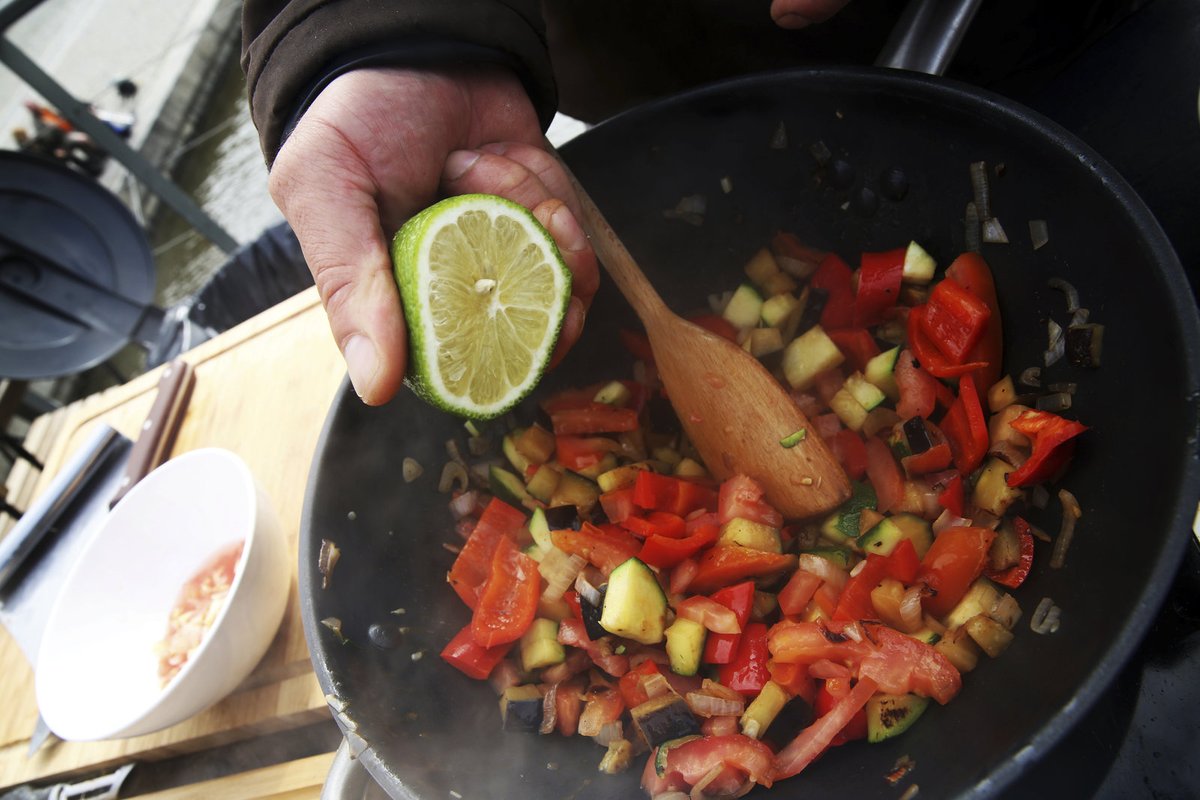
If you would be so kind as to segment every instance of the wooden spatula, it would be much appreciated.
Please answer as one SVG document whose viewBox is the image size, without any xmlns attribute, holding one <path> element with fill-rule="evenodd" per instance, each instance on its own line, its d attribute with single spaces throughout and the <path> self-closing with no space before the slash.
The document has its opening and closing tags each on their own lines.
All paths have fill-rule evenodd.
<svg viewBox="0 0 1200 800">
<path fill-rule="evenodd" d="M 785 389 L 754 357 L 733 343 L 679 317 L 666 306 L 599 209 L 572 174 L 573 184 L 581 203 L 582 222 L 603 265 L 645 326 L 664 388 L 686 432 L 714 476 L 722 480 L 736 474 L 750 475 L 765 489 L 767 500 L 789 519 L 805 518 L 831 510 L 850 497 L 850 484 L 842 468 Z M 785 438 L 795 445 L 784 447 Z"/>
</svg>

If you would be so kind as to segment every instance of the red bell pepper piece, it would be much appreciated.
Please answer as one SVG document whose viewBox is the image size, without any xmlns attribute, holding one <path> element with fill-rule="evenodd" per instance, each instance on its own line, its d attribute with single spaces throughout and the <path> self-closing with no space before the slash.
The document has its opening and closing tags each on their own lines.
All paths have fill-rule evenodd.
<svg viewBox="0 0 1200 800">
<path fill-rule="evenodd" d="M 836 434 L 825 441 L 849 477 L 855 480 L 861 480 L 866 473 L 867 465 L 867 452 L 865 444 L 861 436 L 856 432 L 846 428 L 838 429 Z"/>
<path fill-rule="evenodd" d="M 864 327 L 849 327 L 827 331 L 827 334 L 855 369 L 860 370 L 864 369 L 869 360 L 880 353 L 880 349 L 874 338 Z"/>
<path fill-rule="evenodd" d="M 928 305 L 913 307 L 909 313 L 907 323 L 907 332 L 908 344 L 919 363 L 929 374 L 941 378 L 952 378 L 987 367 L 987 362 L 977 361 L 955 364 L 942 352 L 934 340 L 926 332 L 924 321 L 927 314 Z"/>
<path fill-rule="evenodd" d="M 864 565 L 857 574 L 850 578 L 843 589 L 832 617 L 835 621 L 848 621 L 878 618 L 871 599 L 871 593 L 888 574 L 888 558 L 872 553 L 867 555 Z"/>
<path fill-rule="evenodd" d="M 689 585 L 689 591 L 698 594 L 708 594 L 721 588 L 747 579 L 772 575 L 794 568 L 797 560 L 795 555 L 781 555 L 738 546 L 714 546 L 703 553 L 699 560 L 697 570 Z"/>
<path fill-rule="evenodd" d="M 622 563 L 638 553 L 641 545 L 635 537 L 614 526 L 604 528 L 585 521 L 579 531 L 568 529 L 551 531 L 551 538 L 554 545 L 565 552 L 580 555 L 602 571 L 606 575 Z"/>
<path fill-rule="evenodd" d="M 986 454 L 989 442 L 989 430 L 972 374 L 964 374 L 959 381 L 959 397 L 940 422 L 941 429 L 946 436 L 954 456 L 954 463 L 959 472 L 965 475 L 977 468 Z"/>
<path fill-rule="evenodd" d="M 647 470 L 639 473 L 633 489 L 633 503 L 642 509 L 665 511 L 684 517 L 698 509 L 717 510 L 718 493 L 714 490 L 695 482 L 658 474 Z"/>
<path fill-rule="evenodd" d="M 762 623 L 749 623 L 742 632 L 738 650 L 734 660 L 719 667 L 720 684 L 747 696 L 756 696 L 771 677 L 768 662 L 770 658 L 768 647 L 768 627 Z"/>
<path fill-rule="evenodd" d="M 933 289 L 920 322 L 924 331 L 952 364 L 962 364 L 983 334 L 992 311 L 985 302 L 952 280 L 942 280 Z"/>
<path fill-rule="evenodd" d="M 554 433 L 559 436 L 566 435 L 591 434 L 611 432 L 623 432 L 635 430 L 639 425 L 637 412 L 633 409 L 618 407 L 603 403 L 592 402 L 582 407 L 561 409 L 550 414 Z"/>
<path fill-rule="evenodd" d="M 921 561 L 911 540 L 903 538 L 886 558 L 886 576 L 907 584 L 913 583 L 919 571 Z"/>
<path fill-rule="evenodd" d="M 654 534 L 647 537 L 637 555 L 640 560 L 649 565 L 663 569 L 669 569 L 692 557 L 701 550 L 716 541 L 719 535 L 719 528 L 715 525 L 704 525 L 696 527 L 686 538 L 672 538 Z"/>
<path fill-rule="evenodd" d="M 727 587 L 712 594 L 710 599 L 730 609 L 736 615 L 739 627 L 744 630 L 748 622 L 754 603 L 755 586 L 753 581 L 747 581 Z M 737 653 L 741 634 L 726 634 L 710 632 L 706 638 L 704 652 L 702 658 L 705 663 L 722 664 L 731 662 Z"/>
<path fill-rule="evenodd" d="M 494 668 L 505 656 L 512 647 L 514 642 L 507 642 L 491 647 L 484 647 L 477 644 L 472 634 L 472 627 L 469 622 L 451 640 L 440 653 L 441 658 L 470 677 L 481 680 L 486 679 Z"/>
<path fill-rule="evenodd" d="M 532 624 L 538 605 L 541 578 L 534 560 L 520 551 L 512 540 L 505 536 L 499 540 L 494 554 L 491 574 L 481 589 L 471 624 L 471 631 L 476 643 L 485 648 L 508 643 L 520 638 Z"/>
<path fill-rule="evenodd" d="M 573 471 L 583 471 L 598 464 L 608 453 L 621 451 L 619 443 L 607 437 L 588 437 L 569 435 L 558 435 L 556 439 L 556 459 L 566 468 Z"/>
<path fill-rule="evenodd" d="M 938 497 L 939 504 L 956 516 L 962 517 L 965 503 L 963 481 L 961 475 L 955 475 L 946 485 Z"/>
<path fill-rule="evenodd" d="M 644 538 L 654 535 L 664 536 L 670 538 L 682 538 L 687 534 L 686 524 L 683 518 L 675 514 L 659 511 L 652 511 L 643 517 L 635 515 L 630 515 L 620 524 L 638 536 Z"/>
<path fill-rule="evenodd" d="M 996 534 L 990 529 L 974 527 L 951 527 L 940 531 L 923 558 L 916 580 L 927 584 L 935 592 L 923 600 L 924 609 L 935 617 L 941 617 L 950 612 L 966 592 L 970 585 L 982 572 L 987 562 L 989 549 Z"/>
<path fill-rule="evenodd" d="M 777 601 L 782 614 L 789 616 L 802 614 L 805 610 L 823 581 L 820 577 L 812 573 L 802 570 L 797 570 L 777 595 Z"/>
<path fill-rule="evenodd" d="M 895 508 L 904 497 L 903 479 L 900 468 L 887 444 L 877 437 L 868 437 L 866 442 L 867 458 L 867 474 L 871 484 L 875 490 L 877 498 L 877 509 L 881 512 L 886 512 Z"/>
<path fill-rule="evenodd" d="M 965 359 L 969 363 L 982 363 L 986 365 L 973 370 L 978 390 L 985 392 L 1001 377 L 1003 338 L 1002 323 L 997 294 L 991 271 L 984 259 L 978 254 L 969 252 L 961 255 L 947 268 L 946 276 L 983 301 L 991 312 L 983 333 Z"/>
<path fill-rule="evenodd" d="M 599 499 L 601 507 L 609 521 L 620 524 L 634 513 L 633 492 L 632 486 L 600 494 Z"/>
<path fill-rule="evenodd" d="M 899 296 L 907 247 L 881 252 L 866 252 L 861 255 L 853 323 L 858 326 L 873 326 L 882 321 L 884 312 L 895 304 Z"/>
<path fill-rule="evenodd" d="M 985 569 L 985 575 L 993 581 L 1010 588 L 1017 588 L 1023 583 L 1030 571 L 1034 556 L 1034 540 L 1029 523 L 1022 518 L 1018 516 L 1013 518 L 1013 524 L 1019 539 L 1020 546 L 1018 563 L 1003 570 Z"/>
<path fill-rule="evenodd" d="M 947 469 L 953 460 L 953 456 L 950 446 L 947 442 L 939 442 L 921 453 L 901 458 L 901 464 L 906 475 L 911 477 Z"/>
<path fill-rule="evenodd" d="M 1075 437 L 1087 430 L 1087 426 L 1046 411 L 1028 410 L 1010 422 L 1011 427 L 1029 437 L 1033 443 L 1031 456 L 1018 469 L 1008 474 L 1007 483 L 1012 487 L 1027 486 L 1043 482 L 1052 478 L 1065 466 L 1073 454 Z"/>
<path fill-rule="evenodd" d="M 654 661 L 648 659 L 630 670 L 620 677 L 618 684 L 618 689 L 627 707 L 633 708 L 647 701 L 649 698 L 643 686 L 642 678 L 660 673 Z"/>
<path fill-rule="evenodd" d="M 852 286 L 853 276 L 852 270 L 840 257 L 830 252 L 822 261 L 818 269 L 810 278 L 810 286 L 817 289 L 823 289 L 829 294 L 820 319 L 821 326 L 827 331 L 852 325 L 854 317 L 855 294 Z"/>
<path fill-rule="evenodd" d="M 523 512 L 494 497 L 485 508 L 473 530 L 456 559 L 448 575 L 448 581 L 456 592 L 471 609 L 476 607 L 479 591 L 491 573 L 494 554 L 500 539 L 507 537 L 515 542 L 519 531 L 525 526 L 526 518 Z"/>
<path fill-rule="evenodd" d="M 767 664 L 773 680 L 791 695 L 800 697 L 811 706 L 814 702 L 817 691 L 816 680 L 809 675 L 807 664 L 779 662 L 773 659 Z"/>
</svg>

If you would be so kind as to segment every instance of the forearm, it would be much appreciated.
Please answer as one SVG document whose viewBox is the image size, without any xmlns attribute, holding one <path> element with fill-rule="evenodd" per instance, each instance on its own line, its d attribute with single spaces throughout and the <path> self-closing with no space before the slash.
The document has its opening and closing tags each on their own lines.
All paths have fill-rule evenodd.
<svg viewBox="0 0 1200 800">
<path fill-rule="evenodd" d="M 408 0 L 388 3 L 377 0 L 248 0 L 244 3 L 242 65 L 246 73 L 251 110 L 268 163 L 272 161 L 293 122 L 327 83 L 339 75 L 359 67 L 394 65 L 427 66 L 472 63 L 494 63 L 509 66 L 520 78 L 546 127 L 556 106 L 556 94 L 537 0 Z"/>
</svg>

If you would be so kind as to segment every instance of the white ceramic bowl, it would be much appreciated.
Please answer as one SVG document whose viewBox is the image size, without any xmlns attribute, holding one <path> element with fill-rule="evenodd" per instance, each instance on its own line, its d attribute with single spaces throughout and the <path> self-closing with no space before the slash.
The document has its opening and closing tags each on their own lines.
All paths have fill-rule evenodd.
<svg viewBox="0 0 1200 800">
<path fill-rule="evenodd" d="M 50 730 L 64 740 L 91 740 L 128 737 L 152 732 L 180 722 L 224 698 L 248 675 L 266 652 L 280 623 L 288 597 L 290 574 L 287 543 L 276 513 L 244 462 L 230 451 L 212 448 L 189 452 L 166 462 L 137 484 L 115 508 L 87 546 L 65 582 L 44 631 L 36 669 L 36 692 L 39 709 Z M 197 650 L 165 687 L 160 682 L 156 647 L 166 632 L 169 615 L 179 598 L 182 587 L 221 551 L 244 540 L 245 544 L 225 603 Z"/>
</svg>

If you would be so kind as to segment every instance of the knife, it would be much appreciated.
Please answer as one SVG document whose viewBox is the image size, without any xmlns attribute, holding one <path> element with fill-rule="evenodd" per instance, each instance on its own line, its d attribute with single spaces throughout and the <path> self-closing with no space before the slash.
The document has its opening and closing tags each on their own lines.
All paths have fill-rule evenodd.
<svg viewBox="0 0 1200 800">
<path fill-rule="evenodd" d="M 173 445 L 189 401 L 195 380 L 194 367 L 180 357 L 167 364 L 159 381 L 156 399 L 147 417 L 143 423 L 116 491 L 108 504 L 110 508 L 116 505 L 136 483 L 165 461 Z"/>
</svg>

